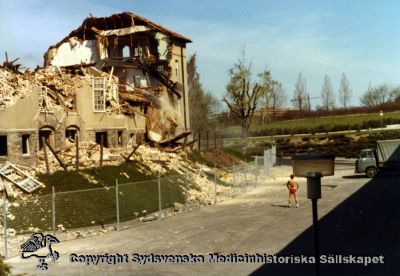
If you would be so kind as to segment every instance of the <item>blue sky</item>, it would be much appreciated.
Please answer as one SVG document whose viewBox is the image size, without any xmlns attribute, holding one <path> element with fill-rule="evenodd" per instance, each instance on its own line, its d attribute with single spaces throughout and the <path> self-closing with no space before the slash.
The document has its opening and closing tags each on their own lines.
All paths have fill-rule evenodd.
<svg viewBox="0 0 400 276">
<path fill-rule="evenodd" d="M 282 82 L 288 97 L 292 96 L 295 82 L 300 71 L 306 79 L 308 91 L 311 97 L 319 97 L 324 75 L 329 75 L 336 93 L 338 88 L 342 72 L 346 73 L 353 91 L 351 105 L 358 105 L 360 97 L 370 84 L 375 85 L 383 83 L 394 85 L 400 84 L 400 1 L 342 1 L 229 1 L 193 0 L 101 1 L 86 0 L 56 1 L 40 0 L 36 1 L 0 0 L 0 54 L 2 59 L 6 50 L 11 58 L 19 57 L 21 62 L 30 68 L 43 63 L 43 54 L 49 46 L 56 43 L 80 25 L 90 13 L 94 16 L 105 16 L 124 11 L 133 11 L 192 39 L 193 43 L 188 45 L 189 54 L 196 52 L 198 57 L 198 69 L 204 86 L 220 99 L 224 93 L 228 79 L 227 71 L 238 58 L 241 46 L 245 43 L 248 55 L 252 61 L 254 73 L 261 72 L 266 65 L 271 72 L 273 78 Z M 314 107 L 320 103 L 317 98 L 311 102 Z"/>
</svg>

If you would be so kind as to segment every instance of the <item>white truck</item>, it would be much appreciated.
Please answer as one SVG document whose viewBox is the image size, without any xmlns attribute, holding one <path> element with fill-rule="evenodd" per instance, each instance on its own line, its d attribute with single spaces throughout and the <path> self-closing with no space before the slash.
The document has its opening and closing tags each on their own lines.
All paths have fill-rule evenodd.
<svg viewBox="0 0 400 276">
<path fill-rule="evenodd" d="M 378 172 L 381 168 L 386 167 L 393 165 L 400 164 L 400 139 L 393 140 L 389 140 L 377 141 L 377 145 L 376 149 L 364 149 L 360 151 L 359 158 L 355 164 L 355 173 L 365 173 L 369 177 L 373 178 Z"/>
</svg>

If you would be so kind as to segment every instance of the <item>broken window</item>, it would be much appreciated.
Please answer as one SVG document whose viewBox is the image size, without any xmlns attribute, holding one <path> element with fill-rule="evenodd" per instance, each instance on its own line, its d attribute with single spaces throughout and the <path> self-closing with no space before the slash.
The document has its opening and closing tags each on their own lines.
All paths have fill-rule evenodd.
<svg viewBox="0 0 400 276">
<path fill-rule="evenodd" d="M 148 83 L 146 79 L 141 76 L 135 76 L 134 79 L 134 86 L 138 88 L 144 88 L 148 87 Z"/>
<path fill-rule="evenodd" d="M 28 134 L 24 134 L 26 135 L 22 135 L 22 153 L 25 155 L 29 155 L 30 153 L 30 135 Z"/>
<path fill-rule="evenodd" d="M 122 57 L 125 58 L 129 58 L 131 56 L 130 51 L 130 47 L 128 46 L 124 46 L 122 50 Z"/>
<path fill-rule="evenodd" d="M 2 135 L 1 137 L 0 135 L 0 156 L 7 156 L 8 152 L 7 149 L 7 137 L 6 135 Z"/>
<path fill-rule="evenodd" d="M 123 131 L 118 131 L 118 147 L 122 147 L 123 143 L 122 142 L 122 137 Z"/>
<path fill-rule="evenodd" d="M 164 66 L 162 65 L 158 65 L 157 68 L 158 73 L 159 72 L 163 72 L 164 70 Z"/>
<path fill-rule="evenodd" d="M 78 132 L 78 129 L 76 127 L 72 126 L 71 128 L 71 126 L 66 129 L 65 134 L 66 138 L 71 141 L 75 141 L 75 138 Z"/>
<path fill-rule="evenodd" d="M 129 144 L 126 146 L 131 147 L 135 145 L 136 145 L 136 135 L 133 133 L 131 133 L 130 136 L 128 143 Z"/>
<path fill-rule="evenodd" d="M 177 59 L 175 62 L 175 71 L 176 81 L 178 82 L 182 81 L 180 80 L 179 67 L 179 63 Z"/>
<path fill-rule="evenodd" d="M 103 141 L 103 147 L 108 147 L 108 145 L 107 132 L 96 132 L 95 137 L 96 135 L 95 139 L 96 137 L 96 143 L 100 145 L 101 145 L 102 139 Z"/>
<path fill-rule="evenodd" d="M 104 78 L 98 77 L 94 77 L 93 80 L 93 104 L 94 112 L 105 112 L 105 93 Z"/>
<path fill-rule="evenodd" d="M 135 48 L 134 52 L 134 56 L 137 57 L 141 57 L 142 55 L 142 47 L 139 46 Z"/>
<path fill-rule="evenodd" d="M 54 138 L 54 134 L 53 130 L 52 130 L 48 128 L 44 128 L 39 131 L 39 150 L 43 148 L 43 146 L 42 139 L 44 138 L 47 143 L 54 148 L 55 142 Z"/>
</svg>

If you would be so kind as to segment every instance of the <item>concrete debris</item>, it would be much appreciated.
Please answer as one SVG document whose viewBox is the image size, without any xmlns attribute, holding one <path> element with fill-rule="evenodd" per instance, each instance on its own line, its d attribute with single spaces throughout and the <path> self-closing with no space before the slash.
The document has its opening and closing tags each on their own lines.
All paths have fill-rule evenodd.
<svg viewBox="0 0 400 276">
<path fill-rule="evenodd" d="M 180 203 L 174 202 L 173 206 L 174 204 L 174 211 L 177 212 L 182 211 L 182 210 L 184 206 L 184 205 Z"/>
<path fill-rule="evenodd" d="M 29 73 L 22 74 L 18 74 L 14 72 L 4 68 L 0 68 L 0 107 L 4 108 L 14 104 L 18 98 L 24 98 L 27 94 L 31 92 L 32 85 L 34 84 L 36 85 L 35 79 L 33 75 Z"/>
<path fill-rule="evenodd" d="M 146 216 L 142 218 L 140 218 L 140 221 L 145 222 L 147 222 L 152 221 L 157 219 L 156 215 L 152 214 L 147 216 Z"/>
</svg>

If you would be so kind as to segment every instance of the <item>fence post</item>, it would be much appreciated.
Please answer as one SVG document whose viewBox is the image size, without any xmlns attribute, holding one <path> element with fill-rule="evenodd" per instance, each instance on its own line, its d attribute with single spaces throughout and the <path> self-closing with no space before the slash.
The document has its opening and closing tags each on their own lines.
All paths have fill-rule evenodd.
<svg viewBox="0 0 400 276">
<path fill-rule="evenodd" d="M 209 149 L 209 131 L 206 132 L 206 137 L 207 141 L 206 142 L 206 147 L 208 151 Z"/>
<path fill-rule="evenodd" d="M 198 150 L 201 151 L 201 134 L 199 131 L 198 136 Z"/>
<path fill-rule="evenodd" d="M 53 235 L 55 235 L 56 227 L 56 215 L 55 211 L 56 213 L 55 206 L 55 189 L 53 185 L 52 188 L 52 225 Z"/>
<path fill-rule="evenodd" d="M 185 186 L 185 207 L 187 207 L 188 195 L 188 173 L 186 169 L 185 174 L 185 180 L 184 178 Z"/>
<path fill-rule="evenodd" d="M 161 183 L 160 172 L 158 175 L 158 191 L 159 207 L 159 220 L 161 220 L 161 212 L 162 208 L 161 195 Z"/>
<path fill-rule="evenodd" d="M 216 162 L 214 157 L 214 204 L 218 203 L 217 202 L 217 178 L 216 163 Z"/>
<path fill-rule="evenodd" d="M 119 194 L 118 179 L 116 179 L 115 182 L 116 198 L 116 208 L 117 224 L 117 229 L 115 230 L 119 231 L 120 229 L 120 220 L 119 203 Z"/>
<path fill-rule="evenodd" d="M 255 187 L 256 189 L 258 182 L 257 184 L 258 180 L 258 157 L 256 154 L 255 158 L 254 169 L 254 176 L 255 180 L 254 185 L 255 183 Z"/>
<path fill-rule="evenodd" d="M 236 181 L 235 168 L 232 169 L 233 179 L 233 188 L 234 192 L 233 197 L 236 197 L 237 190 L 236 189 Z"/>
<path fill-rule="evenodd" d="M 267 175 L 267 162 L 268 164 L 267 159 L 267 152 L 265 148 L 264 150 L 264 175 Z"/>
<path fill-rule="evenodd" d="M 247 192 L 247 184 L 248 186 L 247 181 L 247 160 L 245 160 L 244 171 L 244 182 L 245 192 Z"/>
<path fill-rule="evenodd" d="M 8 256 L 7 242 L 8 243 L 7 239 L 8 234 L 7 227 L 7 200 L 5 192 L 3 192 L 4 197 L 3 198 L 3 215 L 4 239 L 4 255 L 6 260 Z"/>
</svg>

